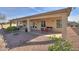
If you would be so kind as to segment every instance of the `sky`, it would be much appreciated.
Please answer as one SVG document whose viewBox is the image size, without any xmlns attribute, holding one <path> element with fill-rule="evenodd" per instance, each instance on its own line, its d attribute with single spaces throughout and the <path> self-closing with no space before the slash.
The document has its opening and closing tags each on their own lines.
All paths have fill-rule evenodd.
<svg viewBox="0 0 79 59">
<path fill-rule="evenodd" d="M 0 22 L 4 22 L 9 20 L 21 17 L 28 16 L 32 15 L 46 12 L 51 11 L 62 9 L 67 7 L 0 7 L 0 14 L 4 14 L 5 15 L 7 20 L 3 21 L 5 20 L 0 20 Z M 73 9 L 68 19 L 70 21 L 79 21 L 79 8 L 75 7 L 77 8 Z"/>
</svg>

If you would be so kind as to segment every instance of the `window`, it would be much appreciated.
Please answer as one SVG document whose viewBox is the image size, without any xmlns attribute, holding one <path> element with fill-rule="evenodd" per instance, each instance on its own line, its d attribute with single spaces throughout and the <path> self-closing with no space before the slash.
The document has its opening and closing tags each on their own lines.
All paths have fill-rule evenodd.
<svg viewBox="0 0 79 59">
<path fill-rule="evenodd" d="M 45 21 L 41 21 L 41 27 L 45 27 L 46 25 Z"/>
<path fill-rule="evenodd" d="M 57 28 L 62 28 L 62 20 L 58 20 L 55 22 L 57 22 L 56 26 L 57 24 Z"/>
</svg>

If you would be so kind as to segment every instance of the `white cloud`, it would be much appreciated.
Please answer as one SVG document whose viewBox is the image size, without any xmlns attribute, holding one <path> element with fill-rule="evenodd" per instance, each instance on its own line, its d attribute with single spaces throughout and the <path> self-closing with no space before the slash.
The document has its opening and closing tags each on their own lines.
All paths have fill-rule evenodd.
<svg viewBox="0 0 79 59">
<path fill-rule="evenodd" d="M 74 21 L 78 22 L 79 20 L 79 15 L 75 16 L 71 16 L 67 19 L 70 21 Z"/>
<path fill-rule="evenodd" d="M 38 12 L 42 11 L 38 9 L 37 9 L 34 7 L 29 7 L 32 9 Z"/>
</svg>

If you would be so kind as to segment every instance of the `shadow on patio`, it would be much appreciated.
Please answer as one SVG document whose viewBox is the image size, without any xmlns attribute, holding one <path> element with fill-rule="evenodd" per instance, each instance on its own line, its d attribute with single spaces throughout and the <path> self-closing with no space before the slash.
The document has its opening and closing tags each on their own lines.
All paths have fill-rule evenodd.
<svg viewBox="0 0 79 59">
<path fill-rule="evenodd" d="M 33 45 L 31 46 L 38 45 L 45 45 L 52 44 L 54 42 L 51 40 L 47 40 L 49 41 L 42 41 L 38 42 L 40 41 L 36 42 L 27 42 L 22 44 L 18 46 L 13 47 L 9 48 L 12 49 L 18 47 L 28 46 Z M 37 46 L 37 48 L 38 48 L 38 47 Z M 40 48 L 41 48 L 41 47 L 40 46 Z"/>
</svg>

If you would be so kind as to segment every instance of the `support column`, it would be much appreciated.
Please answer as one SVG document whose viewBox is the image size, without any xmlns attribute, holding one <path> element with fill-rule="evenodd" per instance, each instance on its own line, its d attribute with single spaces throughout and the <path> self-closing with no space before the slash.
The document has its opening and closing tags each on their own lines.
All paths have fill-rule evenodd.
<svg viewBox="0 0 79 59">
<path fill-rule="evenodd" d="M 65 15 L 65 17 L 62 17 L 62 38 L 65 40 L 67 40 L 67 29 L 68 23 L 68 19 Z"/>
<path fill-rule="evenodd" d="M 27 19 L 27 31 L 30 32 L 31 31 L 30 28 L 30 21 L 31 20 Z"/>
</svg>

